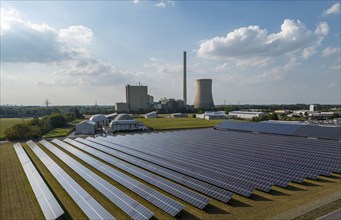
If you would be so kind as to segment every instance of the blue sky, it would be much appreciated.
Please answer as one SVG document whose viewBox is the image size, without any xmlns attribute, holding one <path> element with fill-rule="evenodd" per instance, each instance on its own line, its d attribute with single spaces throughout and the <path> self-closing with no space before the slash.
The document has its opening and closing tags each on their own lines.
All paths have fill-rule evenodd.
<svg viewBox="0 0 341 220">
<path fill-rule="evenodd" d="M 235 104 L 239 101 L 246 104 L 313 103 L 340 103 L 340 1 L 170 1 L 136 1 L 89 1 L 85 2 L 47 1 L 1 1 L 1 104 L 9 104 L 40 105 L 46 97 L 55 105 L 97 104 L 110 104 L 125 101 L 124 85 L 141 83 L 149 86 L 149 92 L 157 101 L 164 97 L 180 99 L 182 95 L 182 53 L 186 49 L 188 60 L 188 103 L 193 104 L 195 92 L 195 80 L 201 78 L 213 78 L 213 97 L 216 104 Z"/>
</svg>

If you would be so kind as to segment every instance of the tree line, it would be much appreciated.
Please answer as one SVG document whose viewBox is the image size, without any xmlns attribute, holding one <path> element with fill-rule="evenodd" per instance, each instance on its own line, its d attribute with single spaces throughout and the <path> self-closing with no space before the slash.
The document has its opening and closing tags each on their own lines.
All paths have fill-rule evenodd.
<svg viewBox="0 0 341 220">
<path fill-rule="evenodd" d="M 16 124 L 9 128 L 4 131 L 5 138 L 9 140 L 21 140 L 36 139 L 40 138 L 45 134 L 57 128 L 63 128 L 68 126 L 68 123 L 73 121 L 77 119 L 84 119 L 84 116 L 76 110 L 68 113 L 62 115 L 62 114 L 55 113 L 41 118 L 35 117 L 31 119 L 27 122 L 23 122 Z"/>
</svg>

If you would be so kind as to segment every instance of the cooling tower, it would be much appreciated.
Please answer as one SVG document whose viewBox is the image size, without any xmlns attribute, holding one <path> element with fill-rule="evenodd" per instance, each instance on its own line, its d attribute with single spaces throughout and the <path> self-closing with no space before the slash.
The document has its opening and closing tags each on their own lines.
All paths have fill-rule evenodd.
<svg viewBox="0 0 341 220">
<path fill-rule="evenodd" d="M 214 104 L 212 96 L 212 79 L 199 79 L 197 80 L 196 81 L 196 93 L 194 103 L 194 107 L 197 108 L 209 108 L 214 107 Z"/>
</svg>

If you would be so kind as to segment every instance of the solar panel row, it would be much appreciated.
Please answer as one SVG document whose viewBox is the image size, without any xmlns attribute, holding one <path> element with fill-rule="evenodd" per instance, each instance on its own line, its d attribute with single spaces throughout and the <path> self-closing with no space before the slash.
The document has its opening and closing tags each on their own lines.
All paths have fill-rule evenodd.
<svg viewBox="0 0 341 220">
<path fill-rule="evenodd" d="M 98 150 L 89 147 L 84 144 L 78 142 L 68 138 L 64 140 L 64 141 L 85 151 L 127 172 L 155 186 L 183 200 L 201 209 L 202 209 L 208 204 L 209 200 L 208 198 L 171 182 L 154 174 L 132 165 L 121 160 L 115 158 Z"/>
<path fill-rule="evenodd" d="M 188 146 L 188 143 L 195 144 L 195 140 L 198 139 L 194 137 L 193 139 L 189 140 L 188 138 L 184 137 L 183 138 L 187 140 L 186 141 L 181 139 L 180 141 L 179 139 L 179 142 L 183 141 L 183 143 L 181 144 L 185 145 L 187 144 Z M 236 146 L 236 152 L 237 150 L 239 155 L 240 148 L 239 146 Z M 202 142 L 200 142 L 198 147 L 197 147 L 192 151 L 198 150 L 196 149 L 200 148 L 200 144 L 202 144 Z M 256 152 L 258 152 L 258 150 L 253 147 L 251 148 Z M 214 143 L 210 142 L 209 144 L 210 146 L 214 145 Z M 240 143 L 243 144 L 247 141 L 244 140 Z M 221 142 L 225 141 L 223 140 L 222 139 L 219 143 L 221 146 Z M 167 139 L 163 139 L 164 143 Z M 208 152 L 206 153 L 212 153 L 210 152 L 212 151 Z M 218 155 L 221 153 L 219 152 L 218 152 L 219 154 Z M 200 161 L 201 163 L 201 158 Z M 316 174 L 315 177 L 316 179 Z M 214 162 L 215 164 L 215 161 Z"/>
<path fill-rule="evenodd" d="M 222 130 L 233 130 L 253 132 L 271 133 L 274 134 L 288 135 L 306 137 L 310 137 L 326 139 L 341 140 L 341 127 L 327 127 L 314 125 L 296 124 L 269 123 L 245 122 L 225 121 L 215 127 L 215 129 Z"/>
<path fill-rule="evenodd" d="M 56 219 L 64 214 L 63 210 L 54 196 L 40 175 L 33 164 L 23 148 L 19 142 L 12 146 L 14 147 L 16 153 L 22 166 L 39 204 L 46 219 Z"/>
<path fill-rule="evenodd" d="M 157 158 L 154 153 L 150 155 L 136 151 L 135 154 L 138 157 L 149 161 L 165 167 L 184 174 L 198 179 L 220 187 L 239 194 L 249 197 L 254 189 L 255 188 L 249 185 L 244 185 L 242 181 L 238 183 L 239 182 L 229 180 L 217 175 L 213 175 L 213 174 L 206 171 L 205 170 L 193 169 L 192 166 L 187 166 L 180 163 L 172 162 L 174 161 L 169 161 L 169 158 L 166 159 L 162 158 Z M 110 143 L 110 140 L 102 137 L 99 137 L 94 140 L 99 143 L 103 143 L 107 142 Z M 138 147 L 125 143 L 124 142 L 124 146 L 131 149 L 136 150 Z M 123 152 L 127 152 L 126 148 Z M 112 145 L 109 146 L 112 147 Z"/>
<path fill-rule="evenodd" d="M 207 176 L 217 180 L 226 179 L 226 174 L 239 177 L 241 179 L 258 182 L 262 184 L 266 182 L 278 185 L 285 186 L 291 181 L 301 182 L 306 178 L 317 178 L 318 175 L 328 175 L 332 172 L 339 172 L 341 167 L 339 162 L 341 149 L 338 141 L 326 140 L 314 140 L 297 137 L 267 135 L 238 132 L 225 132 L 209 129 L 184 131 L 150 134 L 109 137 L 105 138 L 101 137 L 96 138 L 95 141 L 102 144 L 106 141 L 111 143 L 110 147 L 114 147 L 121 146 L 120 151 L 130 154 L 140 158 L 172 169 L 179 172 L 189 175 L 189 170 L 180 169 L 186 166 L 193 171 L 192 167 L 196 168 L 195 172 L 199 173 L 203 173 Z M 207 182 L 222 187 L 216 182 L 206 179 Z M 239 181 L 240 185 L 247 186 L 245 182 Z M 209 170 L 216 171 L 211 173 L 204 172 Z"/>
<path fill-rule="evenodd" d="M 75 160 L 62 151 L 57 148 L 53 145 L 45 140 L 39 141 L 43 145 L 77 173 L 85 180 L 89 183 L 112 202 L 125 212 L 129 216 L 134 219 L 147 219 L 151 218 L 154 214 L 136 201 L 131 198 L 121 191 L 99 176 Z"/>
<path fill-rule="evenodd" d="M 54 177 L 70 196 L 85 214 L 89 219 L 114 219 L 114 217 L 104 208 L 89 194 L 76 182 L 72 178 L 55 162 L 41 149 L 32 141 L 28 141 L 27 144 L 30 148 L 36 155 L 51 173 Z"/>
<path fill-rule="evenodd" d="M 52 142 L 68 150 L 73 154 L 81 159 L 88 164 L 92 166 L 100 171 L 110 177 L 117 182 L 121 184 L 137 194 L 138 195 L 150 202 L 172 216 L 175 216 L 183 209 L 183 205 L 151 188 L 140 182 L 107 165 L 84 153 L 57 139 L 54 139 Z"/>
<path fill-rule="evenodd" d="M 138 158 L 131 155 L 120 152 L 121 146 L 115 146 L 111 148 L 107 148 L 103 146 L 109 147 L 111 144 L 106 142 L 101 145 L 95 142 L 93 142 L 81 138 L 77 138 L 76 140 L 89 146 L 107 153 L 135 165 L 172 180 L 188 187 L 204 194 L 212 197 L 216 199 L 224 202 L 228 202 L 232 197 L 232 193 L 220 188 L 211 185 L 201 181 L 179 173 L 171 170 Z"/>
</svg>

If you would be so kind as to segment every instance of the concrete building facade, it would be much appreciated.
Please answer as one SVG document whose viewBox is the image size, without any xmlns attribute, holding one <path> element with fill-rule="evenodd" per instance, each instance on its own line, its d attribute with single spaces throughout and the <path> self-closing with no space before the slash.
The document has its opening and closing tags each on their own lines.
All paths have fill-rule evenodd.
<svg viewBox="0 0 341 220">
<path fill-rule="evenodd" d="M 131 110 L 148 109 L 149 98 L 148 95 L 148 87 L 146 86 L 138 85 L 140 86 L 135 86 L 127 85 L 126 88 L 126 102 L 128 106 L 128 109 Z"/>
<path fill-rule="evenodd" d="M 115 110 L 118 112 L 129 112 L 128 104 L 126 103 L 115 103 Z"/>
</svg>

